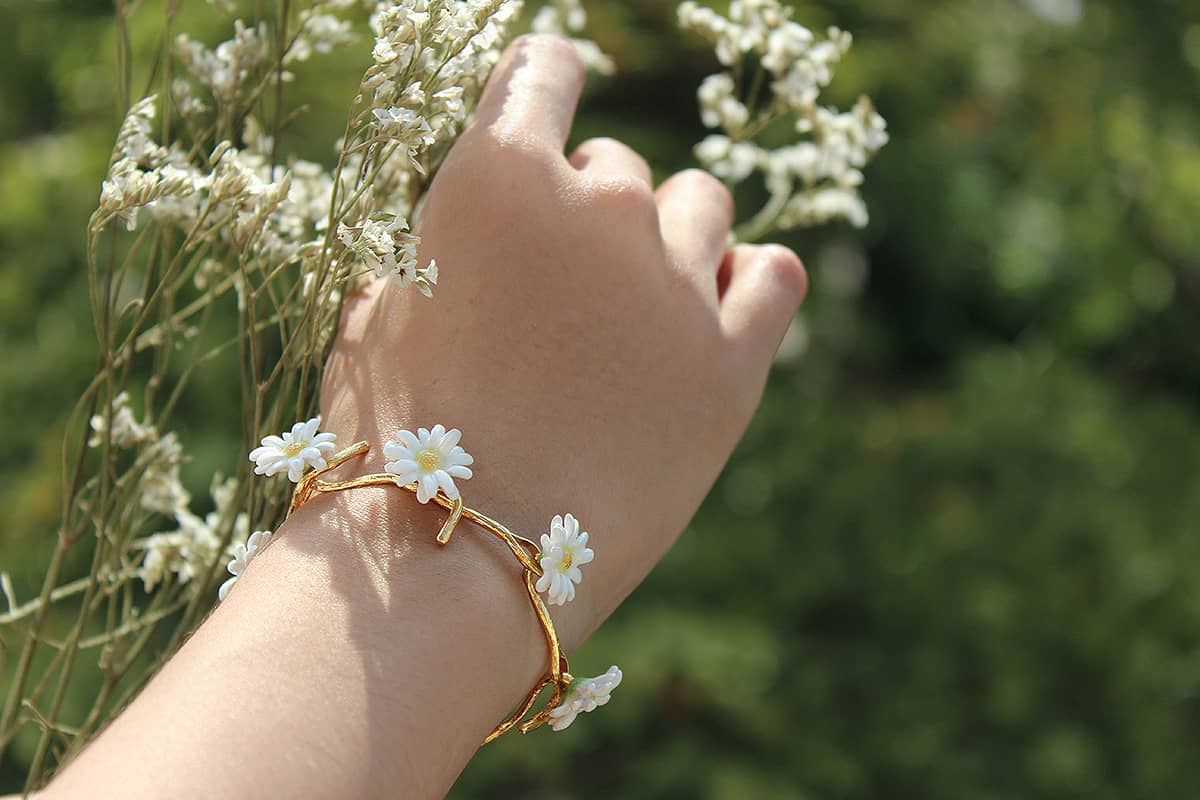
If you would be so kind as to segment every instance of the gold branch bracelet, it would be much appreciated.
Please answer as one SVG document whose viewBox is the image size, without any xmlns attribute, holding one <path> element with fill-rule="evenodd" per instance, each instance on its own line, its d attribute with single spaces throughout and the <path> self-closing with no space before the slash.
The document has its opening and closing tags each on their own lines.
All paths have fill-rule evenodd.
<svg viewBox="0 0 1200 800">
<path fill-rule="evenodd" d="M 520 535 L 483 513 L 466 506 L 461 497 L 450 498 L 440 489 L 430 499 L 450 512 L 435 539 L 442 546 L 447 545 L 459 521 L 465 518 L 504 543 L 523 568 L 523 581 L 531 604 L 542 629 L 548 650 L 548 668 L 514 713 L 498 725 L 484 740 L 485 744 L 517 726 L 523 734 L 550 722 L 556 731 L 568 726 L 578 712 L 592 710 L 608 701 L 608 693 L 620 681 L 620 671 L 614 667 L 605 676 L 576 682 L 569 672 L 567 658 L 563 653 L 552 619 L 534 583 L 545 574 L 539 560 L 545 556 L 538 544 Z M 304 475 L 295 486 L 287 516 L 291 515 L 315 495 L 360 488 L 382 486 L 397 486 L 417 494 L 420 482 L 403 483 L 391 472 L 372 474 L 341 481 L 326 481 L 321 477 L 351 459 L 364 456 L 371 450 L 368 442 L 362 440 L 324 460 L 325 466 Z M 553 691 L 546 706 L 522 723 L 541 693 L 549 685 Z M 577 684 L 574 693 L 564 702 L 573 683 Z M 567 568 L 572 567 L 569 554 L 563 557 Z"/>
</svg>

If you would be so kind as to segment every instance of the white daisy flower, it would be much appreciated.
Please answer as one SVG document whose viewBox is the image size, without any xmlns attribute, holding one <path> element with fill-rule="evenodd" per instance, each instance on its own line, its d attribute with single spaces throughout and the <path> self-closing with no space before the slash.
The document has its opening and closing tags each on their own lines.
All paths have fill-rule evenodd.
<svg viewBox="0 0 1200 800">
<path fill-rule="evenodd" d="M 227 563 L 227 570 L 232 576 L 221 585 L 218 593 L 220 601 L 224 601 L 228 593 L 234 584 L 242 574 L 250 562 L 265 546 L 272 534 L 272 531 L 260 530 L 250 534 L 245 543 L 239 543 L 233 546 L 232 551 L 233 558 Z"/>
<path fill-rule="evenodd" d="M 550 711 L 550 723 L 553 731 L 563 731 L 571 725 L 579 713 L 588 713 L 609 702 L 612 693 L 620 684 L 623 677 L 621 670 L 615 664 L 605 673 L 594 678 L 580 680 L 572 684 L 571 692 L 561 703 Z"/>
<path fill-rule="evenodd" d="M 256 462 L 255 474 L 270 476 L 287 469 L 289 480 L 299 482 L 307 465 L 317 469 L 323 469 L 327 466 L 324 456 L 333 452 L 336 446 L 336 436 L 332 433 L 318 433 L 320 416 L 302 422 L 297 422 L 289 432 L 283 432 L 281 436 L 267 436 L 261 440 L 261 446 L 249 452 L 249 460 Z"/>
<path fill-rule="evenodd" d="M 556 515 L 551 522 L 549 535 L 541 535 L 541 551 L 540 562 L 543 572 L 536 585 L 537 591 L 546 593 L 550 604 L 563 605 L 575 597 L 575 584 L 580 582 L 582 577 L 579 567 L 593 561 L 594 551 L 587 547 L 588 533 L 580 530 L 580 524 L 570 513 L 564 517 Z"/>
<path fill-rule="evenodd" d="M 474 458 L 458 444 L 462 433 L 457 429 L 446 430 L 440 423 L 431 429 L 421 428 L 415 434 L 404 429 L 397 433 L 397 441 L 387 441 L 383 450 L 385 457 L 392 460 L 385 464 L 385 470 L 396 476 L 397 485 L 417 483 L 417 500 L 424 504 L 436 495 L 439 488 L 449 499 L 458 499 L 460 495 L 453 479 L 470 479 L 473 473 L 469 467 Z"/>
</svg>

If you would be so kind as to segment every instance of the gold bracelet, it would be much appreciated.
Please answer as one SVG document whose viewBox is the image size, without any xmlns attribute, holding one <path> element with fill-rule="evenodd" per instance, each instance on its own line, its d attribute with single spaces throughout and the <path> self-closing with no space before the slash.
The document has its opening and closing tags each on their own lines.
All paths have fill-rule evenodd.
<svg viewBox="0 0 1200 800">
<path fill-rule="evenodd" d="M 523 734 L 548 723 L 556 731 L 567 729 L 579 713 L 587 713 L 606 703 L 623 677 L 617 666 L 594 678 L 578 680 L 573 677 L 546 604 L 540 593 L 545 592 L 552 603 L 563 604 L 574 598 L 576 584 L 582 579 L 578 568 L 591 561 L 594 552 L 586 546 L 588 536 L 571 514 L 555 516 L 539 544 L 518 534 L 496 520 L 465 505 L 453 479 L 469 480 L 473 458 L 459 445 L 460 432 L 437 424 L 431 429 L 420 428 L 416 433 L 401 431 L 384 446 L 384 456 L 396 459 L 385 465 L 385 472 L 339 481 L 325 481 L 322 477 L 351 459 L 368 455 L 370 444 L 362 440 L 334 454 L 335 438 L 332 433 L 318 433 L 319 417 L 297 424 L 280 436 L 268 436 L 249 454 L 257 474 L 270 475 L 285 471 L 296 484 L 287 514 L 288 518 L 315 495 L 366 487 L 397 486 L 413 493 L 422 504 L 432 501 L 450 512 L 435 538 L 439 545 L 446 546 L 462 518 L 501 540 L 520 564 L 527 593 L 548 647 L 548 668 L 517 709 L 485 738 L 485 744 L 517 726 Z M 546 705 L 522 723 L 547 685 L 552 693 Z"/>
</svg>

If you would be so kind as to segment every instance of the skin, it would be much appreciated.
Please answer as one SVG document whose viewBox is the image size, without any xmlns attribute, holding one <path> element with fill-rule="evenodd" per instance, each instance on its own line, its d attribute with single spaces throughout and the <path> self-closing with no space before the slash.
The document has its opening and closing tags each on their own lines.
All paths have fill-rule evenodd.
<svg viewBox="0 0 1200 800">
<path fill-rule="evenodd" d="M 554 514 L 570 511 L 582 521 L 596 554 L 572 603 L 551 610 L 568 651 L 578 645 L 633 590 L 679 535 L 714 481 L 757 406 L 774 353 L 806 289 L 805 271 L 792 251 L 776 245 L 725 247 L 734 208 L 722 184 L 699 170 L 679 173 L 655 189 L 645 160 L 614 139 L 589 139 L 567 158 L 563 151 L 585 75 L 571 45 L 554 37 L 528 36 L 510 45 L 488 84 L 474 125 L 462 136 L 438 174 L 419 220 L 423 259 L 436 258 L 442 273 L 433 301 L 383 280 L 349 301 L 321 394 L 324 425 L 344 444 L 363 439 L 374 443 L 369 457 L 340 467 L 339 478 L 383 470 L 382 444 L 399 429 L 443 423 L 464 430 L 462 443 L 476 458 L 474 479 L 458 482 L 466 502 L 536 541 Z M 290 519 L 219 607 L 126 711 L 45 790 L 44 797 L 442 797 L 490 730 L 523 696 L 544 669 L 545 647 L 512 558 L 502 546 L 464 523 L 445 548 L 433 542 L 445 512 L 397 489 L 376 488 L 318 497 Z M 572 665 L 580 677 L 601 673 L 607 664 Z"/>
</svg>

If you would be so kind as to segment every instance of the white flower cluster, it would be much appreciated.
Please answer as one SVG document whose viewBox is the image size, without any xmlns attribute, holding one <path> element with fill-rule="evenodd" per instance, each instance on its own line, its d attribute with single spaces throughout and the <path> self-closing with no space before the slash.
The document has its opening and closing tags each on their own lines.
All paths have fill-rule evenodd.
<svg viewBox="0 0 1200 800">
<path fill-rule="evenodd" d="M 171 515 L 186 508 L 191 497 L 181 483 L 180 468 L 183 457 L 182 447 L 175 433 L 171 432 L 161 436 L 155 426 L 147 421 L 139 421 L 130 407 L 128 392 L 122 392 L 113 398 L 110 415 L 109 408 L 91 417 L 89 423 L 92 433 L 88 441 L 88 447 L 100 448 L 108 436 L 112 445 L 119 449 L 138 449 L 133 469 L 141 473 L 138 478 L 138 502 L 144 510 Z"/>
<path fill-rule="evenodd" d="M 422 169 L 418 156 L 435 144 L 450 140 L 466 117 L 467 106 L 499 57 L 500 48 L 508 27 L 523 6 L 521 0 L 414 0 L 401 4 L 380 2 L 370 20 L 376 39 L 372 54 L 375 63 L 362 78 L 361 93 L 370 103 L 378 131 L 384 139 L 404 149 L 413 168 Z"/>
<path fill-rule="evenodd" d="M 340 241 L 379 277 L 390 277 L 401 288 L 414 284 L 427 298 L 432 296 L 432 287 L 437 284 L 438 271 L 436 261 L 431 259 L 425 267 L 418 267 L 417 250 L 421 238 L 409 232 L 407 221 L 401 216 L 384 214 L 375 219 L 366 219 L 351 227 L 339 222 L 337 235 Z"/>
<path fill-rule="evenodd" d="M 337 46 L 351 43 L 357 40 L 350 21 L 342 19 L 333 14 L 319 10 L 330 4 L 319 5 L 304 12 L 298 33 L 296 34 L 284 59 L 284 64 L 307 61 L 314 51 L 321 54 L 328 54 Z"/>
<path fill-rule="evenodd" d="M 222 480 L 218 477 L 214 482 L 211 492 L 216 509 L 202 518 L 181 507 L 175 511 L 176 529 L 156 534 L 134 543 L 145 552 L 139 574 L 147 592 L 152 591 L 170 572 L 179 583 L 187 583 L 205 570 L 219 556 L 223 525 L 233 524 L 233 539 L 245 539 L 248 528 L 248 517 L 244 512 L 232 515 L 237 484 L 235 479 Z"/>
<path fill-rule="evenodd" d="M 147 510 L 158 513 L 171 514 L 186 509 L 191 497 L 181 483 L 180 468 L 183 458 L 183 450 L 176 434 L 171 432 L 147 444 L 137 459 L 143 467 L 138 486 L 140 505 Z"/>
<path fill-rule="evenodd" d="M 239 19 L 234 21 L 235 31 L 234 37 L 221 43 L 211 50 L 184 34 L 179 34 L 175 42 L 177 55 L 182 63 L 195 79 L 209 91 L 218 104 L 227 105 L 235 101 L 249 78 L 272 63 L 271 37 L 266 22 L 250 27 Z"/>
<path fill-rule="evenodd" d="M 695 31 L 713 43 L 718 61 L 730 70 L 705 78 L 698 91 L 702 122 L 722 132 L 708 136 L 696 148 L 697 158 L 716 176 L 731 184 L 743 181 L 756 172 L 762 173 L 771 199 L 748 226 L 751 239 L 769 230 L 814 225 L 842 218 L 861 228 L 869 219 L 858 189 L 864 179 L 861 170 L 887 141 L 886 122 L 863 96 L 851 111 L 844 113 L 818 105 L 820 91 L 832 81 L 835 67 L 852 44 L 850 34 L 831 27 L 824 39 L 789 18 L 792 10 L 776 0 L 733 0 L 728 18 L 688 0 L 677 8 L 680 27 Z M 752 141 L 759 132 L 779 119 L 793 119 L 794 131 L 808 139 L 786 147 L 766 149 Z M 761 83 L 769 83 L 770 99 L 760 105 L 758 95 Z M 740 78 L 754 74 L 747 87 Z"/>
<path fill-rule="evenodd" d="M 216 229 L 220 237 L 235 246 L 245 259 L 259 259 L 265 269 L 270 269 L 297 259 L 305 252 L 320 246 L 322 233 L 327 227 L 333 179 L 320 165 L 294 158 L 288 168 L 270 163 L 271 138 L 262 135 L 255 119 L 249 118 L 246 125 L 247 149 L 238 150 L 226 143 L 220 144 L 211 156 L 212 172 L 197 179 L 207 191 L 207 207 L 193 209 L 187 218 L 175 218 L 185 225 L 195 222 L 198 215 L 203 212 L 209 229 Z"/>
<path fill-rule="evenodd" d="M 532 19 L 531 28 L 536 33 L 552 34 L 566 37 L 575 48 L 586 68 L 601 74 L 610 75 L 615 72 L 615 65 L 612 59 L 604 53 L 594 41 L 574 36 L 586 27 L 587 19 L 581 0 L 555 0 L 541 7 Z"/>
<path fill-rule="evenodd" d="M 142 423 L 137 420 L 129 405 L 129 394 L 123 390 L 112 400 L 110 425 L 110 415 L 103 413 L 93 415 L 90 419 L 90 427 L 93 432 L 88 442 L 89 447 L 98 447 L 102 445 L 107 435 L 114 446 L 125 449 L 153 440 L 157 437 L 157 431 L 153 425 Z"/>
<path fill-rule="evenodd" d="M 100 226 L 116 215 L 123 220 L 128 230 L 136 229 L 139 208 L 170 198 L 184 198 L 194 194 L 199 188 L 195 171 L 190 169 L 181 148 L 160 148 L 151 138 L 151 125 L 155 116 L 156 96 L 152 95 L 134 104 L 129 110 L 119 132 L 110 163 L 109 174 L 102 184 L 98 210 L 93 218 L 93 226 Z"/>
<path fill-rule="evenodd" d="M 557 733 L 569 727 L 580 713 L 589 713 L 610 701 L 612 692 L 620 685 L 623 677 L 622 671 L 614 665 L 602 675 L 592 678 L 575 681 L 571 686 L 571 692 L 561 703 L 550 711 L 550 721 L 552 729 Z"/>
<path fill-rule="evenodd" d="M 243 151 L 223 141 L 207 158 L 207 164 L 191 162 L 179 147 L 158 147 L 150 137 L 150 124 L 155 112 L 155 97 L 151 96 L 132 106 L 123 125 L 108 178 L 104 180 L 95 227 L 118 215 L 132 231 L 142 210 L 156 222 L 189 232 L 203 220 L 205 228 L 199 235 L 214 236 L 235 247 L 248 260 L 258 259 L 267 270 L 297 259 L 321 244 L 321 235 L 327 226 L 333 179 L 323 166 L 294 158 L 288 167 L 270 164 L 271 143 L 252 117 L 246 120 Z M 208 283 L 221 271 L 219 262 L 209 261 Z"/>
</svg>

